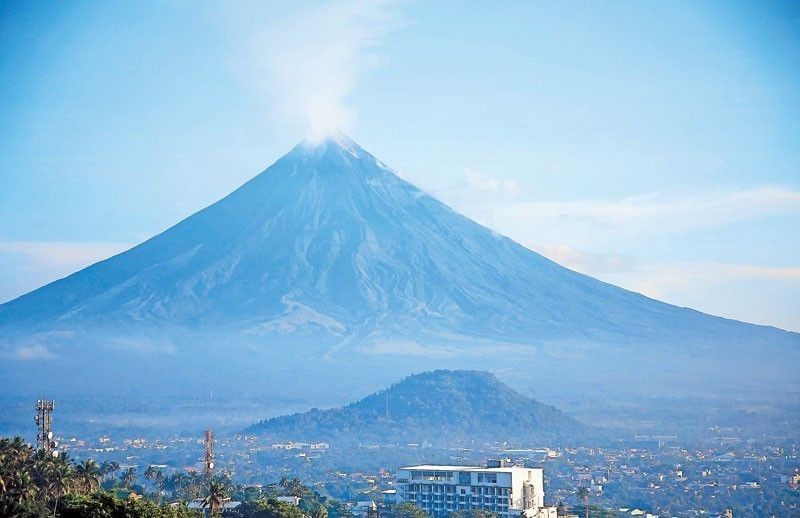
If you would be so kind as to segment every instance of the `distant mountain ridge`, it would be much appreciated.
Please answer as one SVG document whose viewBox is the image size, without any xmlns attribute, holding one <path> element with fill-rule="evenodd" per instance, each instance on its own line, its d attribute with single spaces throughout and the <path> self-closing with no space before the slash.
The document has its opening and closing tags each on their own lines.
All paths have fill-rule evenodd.
<svg viewBox="0 0 800 518">
<path fill-rule="evenodd" d="M 437 370 L 409 376 L 387 388 L 340 408 L 310 411 L 263 420 L 247 429 L 247 433 L 265 435 L 282 440 L 294 440 L 384 444 L 401 443 L 430 443 L 442 446 L 475 442 L 496 442 L 513 441 L 529 445 L 537 442 L 576 444 L 590 437 L 598 439 L 601 435 L 555 408 L 524 396 L 502 383 L 490 372 L 459 370 Z"/>
<path fill-rule="evenodd" d="M 166 391 L 208 392 L 209 386 L 253 393 L 307 390 L 306 395 L 336 393 L 339 400 L 424 367 L 489 368 L 540 388 L 575 387 L 595 382 L 600 371 L 605 385 L 637 391 L 645 385 L 660 393 L 664 386 L 693 388 L 686 382 L 701 383 L 725 393 L 750 385 L 785 390 L 799 385 L 791 367 L 800 363 L 800 334 L 721 318 L 666 304 L 574 272 L 464 217 L 412 185 L 345 136 L 314 144 L 303 142 L 236 191 L 138 246 L 0 306 L 0 377 L 22 390 L 105 390 L 95 372 L 107 372 L 148 394 L 157 385 Z M 197 375 L 213 364 L 214 376 Z M 307 381 L 300 388 L 293 382 L 300 376 Z"/>
</svg>

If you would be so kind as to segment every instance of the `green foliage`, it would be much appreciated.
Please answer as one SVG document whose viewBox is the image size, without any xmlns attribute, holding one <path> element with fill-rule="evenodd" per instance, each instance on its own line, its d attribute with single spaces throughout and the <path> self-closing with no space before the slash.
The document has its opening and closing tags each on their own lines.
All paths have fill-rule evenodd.
<svg viewBox="0 0 800 518">
<path fill-rule="evenodd" d="M 461 511 L 457 511 L 450 513 L 450 518 L 497 518 L 497 515 L 494 513 L 489 511 L 474 509 L 475 510 Z"/>
<path fill-rule="evenodd" d="M 307 412 L 265 420 L 251 427 L 251 432 L 268 434 L 275 437 L 309 440 L 325 439 L 341 443 L 371 441 L 378 442 L 427 440 L 435 444 L 444 438 L 465 437 L 484 439 L 566 440 L 576 442 L 593 432 L 555 408 L 521 395 L 502 383 L 492 373 L 476 371 L 448 371 L 440 370 L 411 376 L 388 388 L 342 408 L 325 410 L 313 409 Z"/>
<path fill-rule="evenodd" d="M 108 492 L 85 495 L 71 494 L 65 497 L 59 506 L 59 517 L 64 518 L 178 518 L 201 517 L 200 513 L 187 509 L 184 505 L 168 506 L 162 506 L 146 500 L 121 499 Z"/>
<path fill-rule="evenodd" d="M 329 504 L 327 498 L 314 491 L 307 487 L 303 486 L 305 490 L 299 504 L 301 511 L 306 515 L 312 518 L 327 518 L 334 513 L 330 513 L 328 508 Z"/>
<path fill-rule="evenodd" d="M 12 516 L 20 518 L 50 516 L 62 517 L 165 518 L 178 518 L 197 516 L 183 506 L 167 507 L 144 501 L 121 499 L 110 493 L 99 491 L 103 474 L 111 474 L 118 469 L 118 465 L 106 464 L 99 466 L 90 459 L 75 465 L 66 455 L 56 457 L 35 450 L 20 437 L 12 439 L 0 438 L 0 516 Z"/>
<path fill-rule="evenodd" d="M 261 499 L 256 501 L 243 503 L 238 510 L 237 514 L 251 518 L 303 518 L 303 513 L 298 507 L 272 499 Z"/>
<path fill-rule="evenodd" d="M 411 502 L 403 502 L 393 507 L 392 512 L 393 518 L 429 518 L 428 513 Z"/>
<path fill-rule="evenodd" d="M 302 497 L 309 493 L 309 489 L 301 483 L 299 479 L 295 478 L 289 479 L 285 477 L 279 482 L 279 486 L 285 496 L 289 496 Z"/>
<path fill-rule="evenodd" d="M 226 500 L 228 491 L 225 483 L 220 480 L 212 480 L 209 485 L 207 496 L 203 499 L 204 506 L 210 509 L 211 516 L 217 515 L 222 505 Z"/>
<path fill-rule="evenodd" d="M 590 518 L 613 518 L 616 516 L 614 512 L 606 509 L 591 505 L 588 506 L 588 515 L 587 512 L 587 507 L 583 505 L 579 505 L 571 507 L 571 513 L 577 515 L 581 517 L 587 516 Z"/>
<path fill-rule="evenodd" d="M 77 478 L 72 464 L 67 457 L 56 457 L 35 450 L 20 437 L 12 439 L 0 438 L 0 503 L 0 516 L 34 516 L 45 513 L 44 509 L 50 509 L 50 514 L 60 498 L 72 490 L 82 490 L 84 485 L 83 478 Z"/>
<path fill-rule="evenodd" d="M 350 510 L 343 503 L 336 501 L 327 502 L 328 518 L 351 518 L 352 514 Z"/>
</svg>

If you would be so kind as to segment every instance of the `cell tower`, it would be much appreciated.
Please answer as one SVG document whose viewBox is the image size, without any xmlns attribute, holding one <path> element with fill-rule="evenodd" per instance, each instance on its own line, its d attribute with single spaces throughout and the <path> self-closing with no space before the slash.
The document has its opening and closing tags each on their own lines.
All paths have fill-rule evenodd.
<svg viewBox="0 0 800 518">
<path fill-rule="evenodd" d="M 35 421 L 38 428 L 37 439 L 37 448 L 46 452 L 53 451 L 57 446 L 57 442 L 53 440 L 52 425 L 52 413 L 54 409 L 54 400 L 47 400 L 37 399 Z"/>
<path fill-rule="evenodd" d="M 208 483 L 212 480 L 214 466 L 213 437 L 213 431 L 209 429 L 205 431 L 204 438 L 205 453 L 204 458 L 204 470 L 203 475 Z"/>
</svg>

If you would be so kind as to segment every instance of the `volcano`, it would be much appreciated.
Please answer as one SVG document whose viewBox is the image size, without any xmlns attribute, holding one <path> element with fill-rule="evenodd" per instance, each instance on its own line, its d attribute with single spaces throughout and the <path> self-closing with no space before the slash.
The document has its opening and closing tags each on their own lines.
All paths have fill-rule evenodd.
<svg viewBox="0 0 800 518">
<path fill-rule="evenodd" d="M 0 306 L 0 348 L 5 359 L 0 376 L 29 387 L 29 372 L 52 366 L 47 386 L 56 389 L 100 386 L 91 372 L 112 372 L 115 377 L 133 376 L 144 392 L 160 386 L 197 380 L 199 369 L 216 366 L 203 383 L 270 391 L 301 378 L 303 388 L 337 386 L 349 396 L 359 381 L 372 388 L 422 367 L 488 368 L 542 387 L 557 381 L 592 383 L 601 378 L 623 386 L 719 387 L 768 386 L 782 389 L 796 383 L 793 372 L 799 361 L 800 334 L 713 316 L 667 304 L 572 271 L 463 216 L 406 181 L 347 137 L 340 136 L 315 144 L 303 142 L 233 193 L 138 246 Z"/>
</svg>

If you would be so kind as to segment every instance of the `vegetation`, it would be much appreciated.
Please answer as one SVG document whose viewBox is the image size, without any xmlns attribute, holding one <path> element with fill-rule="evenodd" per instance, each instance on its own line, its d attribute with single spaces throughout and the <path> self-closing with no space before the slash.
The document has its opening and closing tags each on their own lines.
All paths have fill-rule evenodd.
<svg viewBox="0 0 800 518">
<path fill-rule="evenodd" d="M 589 508 L 588 501 L 589 503 L 590 492 L 587 487 L 582 486 L 576 489 L 576 496 L 583 501 L 584 510 L 584 514 L 585 518 L 589 518 Z"/>
<path fill-rule="evenodd" d="M 171 506 L 161 506 L 156 503 L 142 499 L 120 498 L 110 492 L 96 492 L 88 495 L 80 494 L 69 494 L 64 500 L 59 509 L 59 517 L 64 518 L 103 518 L 107 517 L 136 518 L 169 518 L 200 517 L 199 513 L 192 511 L 181 505 Z"/>
<path fill-rule="evenodd" d="M 395 506 L 393 510 L 393 518 L 429 518 L 428 513 L 411 502 L 404 502 Z"/>
<path fill-rule="evenodd" d="M 223 504 L 227 498 L 227 491 L 225 485 L 220 481 L 214 480 L 210 482 L 207 496 L 203 500 L 204 507 L 208 508 L 212 516 L 214 516 L 218 514 Z"/>
<path fill-rule="evenodd" d="M 123 499 L 110 492 L 104 492 L 101 488 L 103 477 L 114 473 L 120 466 L 111 464 L 100 466 L 90 459 L 77 464 L 65 455 L 56 456 L 51 453 L 35 450 L 20 437 L 12 439 L 0 438 L 0 516 L 31 517 L 104 517 L 109 516 L 131 518 L 173 518 L 194 516 L 185 506 L 179 505 L 170 507 L 160 506 L 152 502 Z M 135 472 L 126 471 L 122 477 L 131 486 L 135 479 Z"/>
<path fill-rule="evenodd" d="M 572 512 L 577 515 L 586 517 L 591 518 L 615 518 L 616 514 L 612 511 L 595 506 L 591 505 L 579 505 L 572 508 Z"/>
<path fill-rule="evenodd" d="M 243 503 L 237 514 L 251 518 L 304 518 L 304 514 L 298 507 L 272 499 L 260 499 L 255 501 Z"/>
<path fill-rule="evenodd" d="M 516 392 L 488 372 L 439 370 L 411 376 L 388 388 L 342 408 L 325 410 L 313 409 L 307 412 L 269 419 L 252 426 L 249 431 L 279 438 L 314 441 L 324 439 L 330 442 L 346 443 L 427 442 L 434 444 L 468 438 L 472 440 L 546 440 L 555 443 L 577 444 L 589 437 L 599 437 L 596 433 L 555 408 L 541 403 Z"/>
<path fill-rule="evenodd" d="M 450 518 L 497 518 L 496 514 L 492 512 L 483 510 L 471 510 L 467 511 L 457 511 L 450 513 Z"/>
<path fill-rule="evenodd" d="M 272 485 L 243 487 L 233 485 L 229 477 L 222 475 L 206 481 L 195 471 L 166 474 L 151 465 L 143 473 L 144 480 L 140 480 L 134 467 L 121 468 L 117 462 L 106 462 L 100 465 L 90 459 L 76 463 L 63 454 L 58 456 L 35 450 L 20 437 L 0 440 L 0 515 L 24 518 L 44 517 L 63 518 L 179 518 L 204 516 L 201 511 L 191 510 L 185 505 L 188 500 L 202 498 L 203 506 L 211 516 L 237 516 L 245 518 L 352 518 L 345 506 L 326 497 L 306 486 L 297 478 L 284 478 Z M 224 504 L 232 498 L 243 503 L 237 509 L 222 512 Z M 299 506 L 277 501 L 277 496 L 293 496 L 299 498 Z M 163 497 L 170 497 L 171 505 L 160 505 Z M 404 518 L 423 518 L 412 513 Z"/>
</svg>

